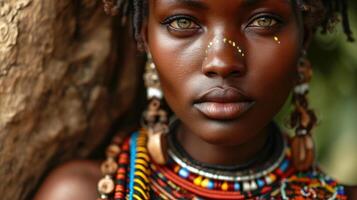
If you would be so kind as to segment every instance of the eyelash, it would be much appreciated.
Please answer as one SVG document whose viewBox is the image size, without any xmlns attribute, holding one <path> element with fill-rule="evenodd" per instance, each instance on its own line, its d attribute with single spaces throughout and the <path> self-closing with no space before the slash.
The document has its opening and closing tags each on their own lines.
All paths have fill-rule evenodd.
<svg viewBox="0 0 357 200">
<path fill-rule="evenodd" d="M 175 15 L 167 18 L 160 23 L 165 26 L 166 26 L 169 31 L 176 32 L 192 32 L 201 28 L 201 27 L 197 22 L 195 18 L 188 15 Z M 274 29 L 282 25 L 283 21 L 281 18 L 275 15 L 271 14 L 260 14 L 262 15 L 255 16 L 253 19 L 249 20 L 248 24 L 245 28 L 251 28 L 265 30 L 269 30 Z M 173 27 L 172 26 L 171 24 L 176 21 L 181 20 L 179 19 L 184 19 L 189 21 L 195 24 L 198 28 L 186 28 L 181 29 Z M 275 21 L 275 24 L 271 26 L 265 26 L 267 27 L 261 26 L 252 26 L 253 23 L 258 20 L 265 18 L 270 19 Z"/>
<path fill-rule="evenodd" d="M 283 20 L 278 16 L 271 14 L 263 14 L 256 16 L 251 19 L 248 23 L 247 28 L 251 28 L 266 29 L 273 29 L 278 27 L 282 25 L 283 24 Z M 271 26 L 252 26 L 252 24 L 256 21 L 260 19 L 265 19 L 263 18 L 274 20 L 275 22 L 276 23 Z"/>
<path fill-rule="evenodd" d="M 187 31 L 191 31 L 196 30 L 200 28 L 202 27 L 196 22 L 197 20 L 193 17 L 186 15 L 175 15 L 167 18 L 163 21 L 160 23 L 165 26 L 171 31 L 182 32 Z M 172 23 L 181 19 L 184 19 L 189 21 L 195 24 L 198 28 L 180 29 L 175 28 L 171 26 Z"/>
</svg>

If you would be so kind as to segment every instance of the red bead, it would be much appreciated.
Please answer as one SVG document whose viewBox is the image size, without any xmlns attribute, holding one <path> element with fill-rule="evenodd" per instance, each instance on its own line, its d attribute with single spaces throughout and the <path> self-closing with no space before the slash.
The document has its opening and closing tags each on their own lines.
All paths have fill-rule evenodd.
<svg viewBox="0 0 357 200">
<path fill-rule="evenodd" d="M 192 181 L 196 178 L 195 175 L 194 176 L 191 172 L 188 177 L 188 180 L 192 182 L 194 182 Z"/>
<path fill-rule="evenodd" d="M 234 191 L 234 183 L 230 182 L 228 184 L 229 188 L 228 186 L 228 191 Z"/>
<path fill-rule="evenodd" d="M 272 188 L 269 186 L 265 186 L 267 187 L 263 187 L 261 190 L 262 193 L 266 193 L 269 192 Z"/>
<path fill-rule="evenodd" d="M 283 171 L 282 172 L 279 168 L 278 170 L 277 168 L 276 173 L 277 174 L 280 176 L 282 176 L 284 174 Z"/>
<path fill-rule="evenodd" d="M 164 187 L 166 184 L 160 179 L 157 180 L 160 186 Z"/>
</svg>

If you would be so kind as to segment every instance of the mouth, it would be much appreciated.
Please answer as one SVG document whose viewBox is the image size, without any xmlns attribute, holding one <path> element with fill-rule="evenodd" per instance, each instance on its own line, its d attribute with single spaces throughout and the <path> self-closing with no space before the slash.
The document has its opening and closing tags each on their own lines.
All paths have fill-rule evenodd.
<svg viewBox="0 0 357 200">
<path fill-rule="evenodd" d="M 217 120 L 231 120 L 236 119 L 245 113 L 251 108 L 252 108 L 255 103 L 256 102 L 246 96 L 236 88 L 229 87 L 227 88 L 216 87 L 204 93 L 193 104 L 196 109 L 205 116 L 210 119 Z"/>
</svg>

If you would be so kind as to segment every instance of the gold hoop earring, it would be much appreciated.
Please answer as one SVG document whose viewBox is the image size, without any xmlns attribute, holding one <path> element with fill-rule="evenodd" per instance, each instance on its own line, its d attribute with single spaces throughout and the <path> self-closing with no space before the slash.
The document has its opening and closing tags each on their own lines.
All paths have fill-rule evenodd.
<svg viewBox="0 0 357 200">
<path fill-rule="evenodd" d="M 144 111 L 142 120 L 142 124 L 148 137 L 147 144 L 148 151 L 151 157 L 156 163 L 161 165 L 166 164 L 168 159 L 167 152 L 167 144 L 166 135 L 168 132 L 168 121 L 167 112 L 161 108 L 162 106 L 161 100 L 163 99 L 163 94 L 161 88 L 160 82 L 156 68 L 155 64 L 153 63 L 152 58 L 150 54 L 148 54 L 148 59 L 146 65 L 146 70 L 144 76 L 145 85 L 147 89 L 147 97 L 149 102 L 146 111 Z"/>
<path fill-rule="evenodd" d="M 304 52 L 302 57 L 299 62 L 298 68 L 298 72 L 299 78 L 293 92 L 292 102 L 294 106 L 294 109 L 291 116 L 291 127 L 295 129 L 295 135 L 292 140 L 292 156 L 294 165 L 296 169 L 301 171 L 306 170 L 312 167 L 314 163 L 315 157 L 314 143 L 312 138 L 311 131 L 316 124 L 317 120 L 316 116 L 313 110 L 309 108 L 307 97 L 309 90 L 309 83 L 312 77 L 312 68 L 310 63 L 306 57 L 306 53 Z"/>
</svg>

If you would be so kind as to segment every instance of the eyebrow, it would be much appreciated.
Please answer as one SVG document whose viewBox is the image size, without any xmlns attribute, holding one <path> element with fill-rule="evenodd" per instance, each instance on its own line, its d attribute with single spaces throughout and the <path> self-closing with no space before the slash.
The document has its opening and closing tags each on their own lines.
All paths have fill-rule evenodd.
<svg viewBox="0 0 357 200">
<path fill-rule="evenodd" d="M 173 0 L 173 2 L 184 5 L 190 7 L 197 9 L 203 10 L 204 9 L 208 9 L 208 6 L 200 0 Z"/>
<path fill-rule="evenodd" d="M 259 1 L 261 0 L 244 0 L 244 4 L 253 4 L 258 2 Z"/>
<path fill-rule="evenodd" d="M 185 5 L 191 7 L 199 9 L 206 9 L 209 7 L 201 0 L 171 0 L 173 4 L 174 2 L 176 3 Z M 243 0 L 243 4 L 249 5 L 252 4 L 258 3 L 264 0 Z M 284 2 L 289 3 L 292 1 L 290 0 L 283 0 Z"/>
<path fill-rule="evenodd" d="M 244 0 L 244 4 L 250 5 L 251 4 L 259 3 L 260 2 L 264 0 Z M 282 2 L 289 3 L 293 0 L 282 0 Z"/>
<path fill-rule="evenodd" d="M 178 4 L 184 6 L 190 7 L 194 9 L 203 10 L 205 10 L 209 8 L 208 5 L 201 0 L 169 0 L 170 3 L 174 4 Z M 250 5 L 258 3 L 263 1 L 265 0 L 243 0 L 243 5 Z M 281 0 L 286 3 L 290 3 L 292 1 L 290 0 Z"/>
</svg>

